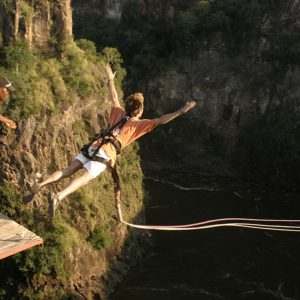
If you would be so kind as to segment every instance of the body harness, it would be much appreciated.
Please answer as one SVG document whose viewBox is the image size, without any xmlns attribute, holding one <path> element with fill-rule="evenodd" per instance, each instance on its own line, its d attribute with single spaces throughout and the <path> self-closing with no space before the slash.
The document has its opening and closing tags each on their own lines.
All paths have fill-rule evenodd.
<svg viewBox="0 0 300 300">
<path fill-rule="evenodd" d="M 108 170 L 111 174 L 114 182 L 114 189 L 115 193 L 120 192 L 120 183 L 118 174 L 115 166 L 113 167 L 110 160 L 104 158 L 97 155 L 101 147 L 107 143 L 111 143 L 115 147 L 117 155 L 121 153 L 121 144 L 117 137 L 121 130 L 130 117 L 126 116 L 112 126 L 108 127 L 97 134 L 91 139 L 89 143 L 85 144 L 81 149 L 82 154 L 87 158 L 91 160 L 100 162 L 106 165 Z M 101 142 L 99 144 L 95 149 L 91 156 L 89 153 L 89 149 L 92 144 L 97 141 Z"/>
</svg>

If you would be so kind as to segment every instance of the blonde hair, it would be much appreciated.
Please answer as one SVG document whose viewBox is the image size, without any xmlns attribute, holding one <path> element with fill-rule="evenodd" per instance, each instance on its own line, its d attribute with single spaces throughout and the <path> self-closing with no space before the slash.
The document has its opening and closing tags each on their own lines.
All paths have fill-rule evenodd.
<svg viewBox="0 0 300 300">
<path fill-rule="evenodd" d="M 128 116 L 136 116 L 141 110 L 143 108 L 144 98 L 142 93 L 134 93 L 126 98 L 125 101 L 125 110 Z"/>
</svg>

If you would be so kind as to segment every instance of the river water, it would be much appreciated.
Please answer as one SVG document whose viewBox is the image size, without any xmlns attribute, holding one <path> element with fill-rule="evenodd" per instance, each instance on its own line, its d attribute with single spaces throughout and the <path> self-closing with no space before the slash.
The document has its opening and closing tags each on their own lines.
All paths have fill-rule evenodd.
<svg viewBox="0 0 300 300">
<path fill-rule="evenodd" d="M 132 269 L 126 280 L 117 287 L 110 300 L 233 300 L 271 300 L 279 299 L 283 300 L 300 299 L 300 233 L 279 232 L 229 227 L 187 232 L 166 232 L 158 231 L 152 232 L 155 241 L 155 245 L 148 255 L 138 266 Z M 146 190 L 150 192 L 151 199 L 147 206 L 146 213 L 147 223 L 164 225 L 192 223 L 209 219 L 229 217 L 289 219 L 300 219 L 300 202 L 299 195 L 291 192 L 285 192 L 268 189 L 252 184 L 227 182 L 220 185 L 210 183 L 195 190 L 183 190 L 167 182 L 160 182 L 148 179 L 145 183 Z"/>
</svg>

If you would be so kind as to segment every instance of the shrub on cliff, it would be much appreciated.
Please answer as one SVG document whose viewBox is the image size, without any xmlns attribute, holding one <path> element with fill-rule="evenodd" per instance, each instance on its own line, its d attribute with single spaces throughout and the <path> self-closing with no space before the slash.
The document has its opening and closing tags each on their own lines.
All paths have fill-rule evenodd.
<svg viewBox="0 0 300 300">
<path fill-rule="evenodd" d="M 99 250 L 107 247 L 112 243 L 112 239 L 111 238 L 105 230 L 100 226 L 99 226 L 97 227 L 96 227 L 87 239 L 87 241 L 91 244 L 94 249 Z"/>
<path fill-rule="evenodd" d="M 16 121 L 31 115 L 36 115 L 46 109 L 59 111 L 62 105 L 72 103 L 77 97 L 84 98 L 92 96 L 94 94 L 103 95 L 103 86 L 98 84 L 99 78 L 103 77 L 101 66 L 104 62 L 104 53 L 96 53 L 96 48 L 92 42 L 84 40 L 78 41 L 78 45 L 72 42 L 62 45 L 58 57 L 53 57 L 53 53 L 41 52 L 29 48 L 27 41 L 23 40 L 12 41 L 4 50 L 3 64 L 4 62 L 7 68 L 2 70 L 15 84 L 17 88 L 15 93 L 11 93 L 11 100 L 9 105 L 7 114 Z M 120 55 L 117 50 L 110 47 L 108 53 L 113 54 L 111 59 L 118 73 L 117 80 L 120 82 L 124 77 L 126 73 L 121 66 L 122 61 Z"/>
<path fill-rule="evenodd" d="M 29 46 L 26 40 L 20 39 L 19 40 L 13 41 L 7 46 L 4 49 L 5 57 L 5 61 L 8 67 L 12 69 L 16 72 L 17 75 L 21 75 L 30 69 L 34 67 L 35 63 L 37 62 L 37 58 L 29 47 Z"/>
<path fill-rule="evenodd" d="M 24 206 L 22 199 L 22 193 L 21 188 L 11 183 L 3 183 L 0 187 L 0 212 L 17 221 L 18 222 L 25 223 L 29 226 L 32 226 L 33 222 L 33 215 L 31 210 Z"/>
<path fill-rule="evenodd" d="M 3 179 L 0 188 L 0 210 L 33 231 L 44 239 L 44 246 L 30 249 L 8 258 L 0 264 L 0 273 L 8 275 L 0 283 L 0 298 L 11 299 L 65 299 L 74 292 L 74 285 L 83 278 L 86 290 L 95 292 L 95 287 L 90 287 L 89 282 L 92 271 L 86 269 L 85 263 L 93 260 L 94 271 L 93 276 L 101 281 L 101 276 L 108 271 L 109 260 L 105 251 L 114 256 L 119 254 L 120 248 L 125 241 L 124 231 L 116 230 L 116 213 L 113 197 L 112 181 L 109 174 L 105 174 L 91 182 L 89 186 L 75 193 L 65 202 L 61 204 L 55 219 L 51 224 L 46 216 L 47 206 L 44 191 L 37 195 L 33 207 L 28 208 L 22 201 L 23 188 L 30 182 L 36 171 L 65 166 L 66 161 L 70 161 L 83 143 L 92 132 L 92 122 L 90 118 L 90 110 L 96 113 L 95 122 L 107 115 L 108 107 L 106 81 L 101 65 L 109 61 L 117 72 L 116 84 L 119 91 L 121 81 L 126 73 L 122 66 L 121 54 L 114 48 L 104 48 L 101 53 L 96 53 L 94 43 L 84 40 L 76 42 L 60 47 L 59 55 L 55 56 L 56 52 L 39 52 L 26 48 L 35 61 L 30 65 L 20 59 L 18 71 L 14 65 L 19 56 L 15 55 L 19 49 L 14 42 L 8 46 L 5 58 L 10 58 L 0 68 L 1 73 L 7 74 L 16 87 L 16 92 L 11 94 L 11 100 L 5 113 L 20 122 L 20 132 L 17 128 L 16 136 L 11 137 L 11 131 L 5 136 L 6 140 L 2 146 L 7 152 L 11 167 L 10 171 L 15 173 L 15 183 L 5 184 Z M 123 156 L 130 156 L 129 162 L 126 166 L 126 177 L 136 179 L 126 183 L 122 201 L 127 208 L 125 215 L 132 217 L 140 211 L 142 204 L 142 178 L 138 160 L 133 162 L 132 148 L 128 147 Z M 30 151 L 34 157 L 34 161 L 30 161 L 23 165 L 25 153 Z M 132 233 L 125 238 L 131 243 L 138 239 L 138 234 Z M 13 151 L 7 151 L 13 142 Z M 65 184 L 70 179 L 65 179 Z"/>
</svg>

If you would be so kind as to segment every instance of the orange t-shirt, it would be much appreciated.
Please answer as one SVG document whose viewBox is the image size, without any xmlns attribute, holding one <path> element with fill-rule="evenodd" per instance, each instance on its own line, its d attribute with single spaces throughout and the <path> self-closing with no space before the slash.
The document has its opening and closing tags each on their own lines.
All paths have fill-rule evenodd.
<svg viewBox="0 0 300 300">
<path fill-rule="evenodd" d="M 120 133 L 116 137 L 121 144 L 121 149 L 123 149 L 130 144 L 140 137 L 154 129 L 157 125 L 154 120 L 146 119 L 141 120 L 136 118 L 128 119 L 121 129 Z M 113 107 L 111 111 L 110 117 L 110 121 L 109 123 L 111 127 L 119 121 L 125 116 L 125 112 L 123 108 L 119 107 Z M 111 143 L 107 143 L 101 147 L 107 154 L 111 158 L 113 165 L 116 160 L 116 149 Z"/>
</svg>

